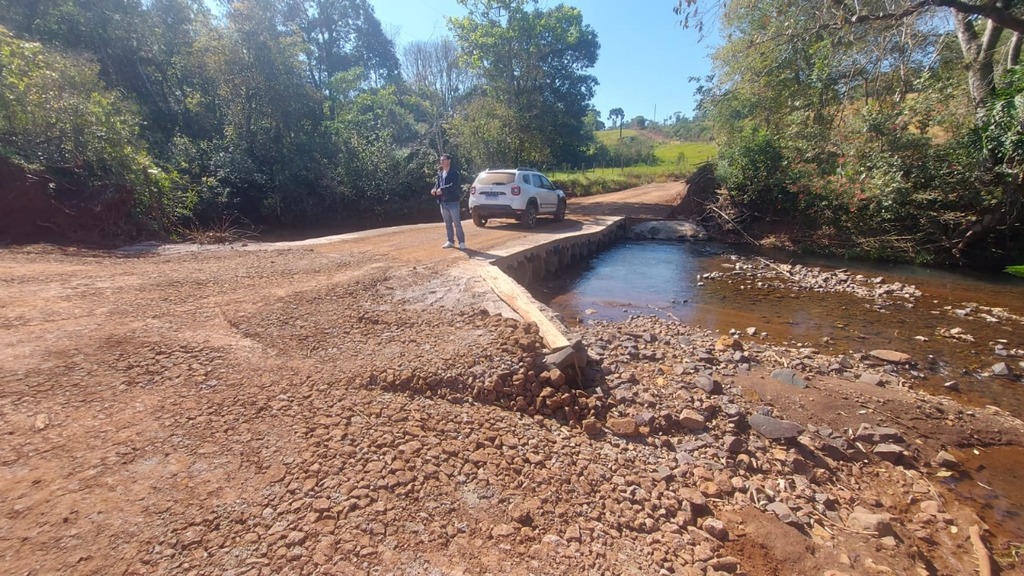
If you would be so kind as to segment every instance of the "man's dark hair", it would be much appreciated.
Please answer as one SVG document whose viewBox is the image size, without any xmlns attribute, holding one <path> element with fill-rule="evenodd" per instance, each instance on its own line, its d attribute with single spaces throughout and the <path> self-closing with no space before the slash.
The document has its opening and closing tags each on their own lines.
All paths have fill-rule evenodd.
<svg viewBox="0 0 1024 576">
<path fill-rule="evenodd" d="M 441 154 L 440 157 L 441 160 L 446 160 L 444 159 L 451 160 L 451 156 L 448 154 Z"/>
</svg>

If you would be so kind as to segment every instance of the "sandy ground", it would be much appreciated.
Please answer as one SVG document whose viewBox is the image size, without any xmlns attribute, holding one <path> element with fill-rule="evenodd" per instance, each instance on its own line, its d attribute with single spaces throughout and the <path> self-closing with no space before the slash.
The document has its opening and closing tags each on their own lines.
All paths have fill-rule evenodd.
<svg viewBox="0 0 1024 576">
<path fill-rule="evenodd" d="M 532 232 L 504 222 L 479 229 L 465 221 L 469 251 L 444 250 L 441 222 L 286 244 L 245 243 L 225 246 L 149 246 L 114 253 L 34 246 L 0 250 L 0 565 L 4 574 L 775 574 L 950 573 L 975 562 L 966 527 L 978 519 L 946 502 L 951 517 L 934 521 L 944 538 L 923 543 L 910 535 L 890 543 L 835 526 L 818 534 L 794 528 L 738 499 L 695 503 L 701 473 L 678 472 L 671 482 L 658 467 L 677 458 L 678 445 L 583 432 L 577 420 L 511 409 L 491 394 L 503 385 L 547 384 L 598 426 L 621 408 L 562 388 L 540 364 L 545 352 L 535 330 L 518 322 L 473 271 L 512 246 L 577 230 L 604 215 L 661 216 L 676 203 L 684 187 L 671 182 L 572 202 L 566 222 L 541 221 Z M 790 401 L 758 372 L 733 380 L 734 389 L 773 399 L 791 419 L 820 417 L 823 408 L 836 428 L 858 425 L 857 408 L 872 391 L 838 393 L 819 385 Z M 974 421 L 957 429 L 920 419 L 923 455 L 929 456 L 945 443 L 957 444 L 979 428 Z M 862 483 L 866 501 L 909 516 L 916 512 L 908 491 Z M 921 401 L 892 392 L 886 409 L 906 415 Z M 866 473 L 872 478 L 904 477 L 902 469 L 883 463 Z M 987 434 L 1019 435 L 1010 424 L 985 422 Z M 636 373 L 653 375 L 656 363 L 637 359 Z M 722 521 L 731 538 L 705 524 L 710 516 Z M 948 524 L 963 528 L 950 538 Z"/>
</svg>

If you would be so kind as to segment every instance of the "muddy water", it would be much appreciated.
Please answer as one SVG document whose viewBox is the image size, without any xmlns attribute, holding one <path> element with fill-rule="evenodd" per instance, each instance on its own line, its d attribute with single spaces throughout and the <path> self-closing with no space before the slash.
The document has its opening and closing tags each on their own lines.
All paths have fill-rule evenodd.
<svg viewBox="0 0 1024 576">
<path fill-rule="evenodd" d="M 635 314 L 658 315 L 719 332 L 755 327 L 774 343 L 813 347 L 826 354 L 856 353 L 882 348 L 908 353 L 916 360 L 921 378 L 914 387 L 934 394 L 949 396 L 968 406 L 993 405 L 1024 419 L 1024 384 L 1018 379 L 992 376 L 992 367 L 1003 361 L 1017 374 L 1024 372 L 1023 360 L 1011 351 L 1024 349 L 1024 280 L 1009 275 L 987 276 L 953 273 L 908 266 L 881 265 L 799 257 L 791 254 L 745 252 L 729 246 L 710 243 L 626 242 L 619 244 L 576 269 L 565 271 L 560 278 L 530 288 L 535 297 L 563 315 L 569 325 L 595 319 L 619 321 Z M 879 307 L 874 301 L 843 293 L 821 293 L 780 288 L 755 288 L 751 279 L 699 279 L 706 273 L 731 271 L 740 258 L 765 258 L 778 263 L 801 264 L 826 270 L 845 269 L 852 273 L 916 286 L 922 294 L 911 306 L 898 303 Z M 1014 448 L 999 448 L 961 454 L 969 475 L 946 482 L 963 496 L 975 502 L 992 528 L 1024 540 L 1024 491 L 1020 472 L 1024 467 L 1024 451 Z M 991 309 L 1002 309 L 1017 318 L 1006 318 Z M 959 391 L 950 391 L 953 381 Z M 956 338 L 941 336 L 955 332 Z"/>
</svg>

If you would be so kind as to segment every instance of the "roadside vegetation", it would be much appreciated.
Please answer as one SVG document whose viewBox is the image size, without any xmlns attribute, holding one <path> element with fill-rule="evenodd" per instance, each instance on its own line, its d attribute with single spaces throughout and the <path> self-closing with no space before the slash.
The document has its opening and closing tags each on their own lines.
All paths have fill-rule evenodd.
<svg viewBox="0 0 1024 576">
<path fill-rule="evenodd" d="M 1016 4 L 903 2 L 882 5 L 763 1 L 680 0 L 675 18 L 682 25 L 722 34 L 713 53 L 714 74 L 698 82 L 699 104 L 691 118 L 677 111 L 658 123 L 620 108 L 600 112 L 591 105 L 600 40 L 579 9 L 561 4 L 549 8 L 534 0 L 460 0 L 466 15 L 448 19 L 448 37 L 396 47 L 366 0 L 246 0 L 218 3 L 218 14 L 201 0 L 0 0 L 0 170 L 5 170 L 2 213 L 35 208 L 17 219 L 59 231 L 56 222 L 97 217 L 96 234 L 120 240 L 179 234 L 216 226 L 269 227 L 375 226 L 434 216 L 427 192 L 439 152 L 452 153 L 466 178 L 487 167 L 530 165 L 545 171 L 577 195 L 607 192 L 656 180 L 682 178 L 711 160 L 721 187 L 714 210 L 751 238 L 782 233 L 793 248 L 855 257 L 1001 269 L 1024 262 L 1024 76 L 1019 66 L 1024 20 Z M 37 211 L 46 206 L 61 218 Z"/>
<path fill-rule="evenodd" d="M 594 141 L 589 104 L 597 81 L 589 72 L 598 58 L 599 39 L 578 9 L 562 5 L 546 8 L 531 0 L 503 0 L 500 12 L 487 0 L 461 0 L 467 15 L 448 20 L 448 37 L 396 47 L 366 0 L 246 0 L 212 3 L 196 0 L 41 0 L 0 0 L 0 168 L 22 171 L 3 181 L 1 212 L 37 209 L 18 218 L 56 231 L 56 217 L 38 209 L 42 205 L 65 217 L 85 219 L 104 213 L 123 222 L 96 231 L 114 242 L 159 235 L 189 236 L 206 228 L 258 227 L 369 226 L 406 221 L 436 211 L 427 194 L 439 152 L 452 153 L 464 175 L 491 165 L 582 166 Z"/>
<path fill-rule="evenodd" d="M 553 170 L 548 173 L 561 187 L 576 196 L 586 196 L 625 189 L 653 182 L 684 179 L 702 164 L 714 161 L 717 153 L 715 145 L 708 142 L 686 142 L 674 140 L 664 128 L 648 126 L 645 130 L 625 129 L 621 131 L 614 129 L 595 132 L 596 143 L 602 151 L 592 155 L 591 165 L 569 170 Z"/>
<path fill-rule="evenodd" d="M 858 257 L 998 269 L 1024 261 L 1024 74 L 1018 64 L 1024 29 L 1020 11 L 1012 5 L 965 2 L 952 4 L 897 2 L 885 4 L 744 1 L 725 4 L 717 0 L 679 1 L 677 9 L 681 24 L 703 31 L 713 23 L 723 38 L 713 52 L 714 75 L 703 80 L 699 109 L 720 147 L 717 175 L 726 192 L 718 208 L 752 236 L 785 229 L 794 248 Z"/>
</svg>

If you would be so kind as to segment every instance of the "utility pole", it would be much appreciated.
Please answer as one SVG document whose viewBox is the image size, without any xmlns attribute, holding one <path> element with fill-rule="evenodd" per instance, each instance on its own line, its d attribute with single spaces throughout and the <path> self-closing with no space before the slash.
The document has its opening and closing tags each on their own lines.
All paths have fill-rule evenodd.
<svg viewBox="0 0 1024 576">
<path fill-rule="evenodd" d="M 657 123 L 657 104 L 655 104 L 654 109 L 653 123 Z"/>
</svg>

